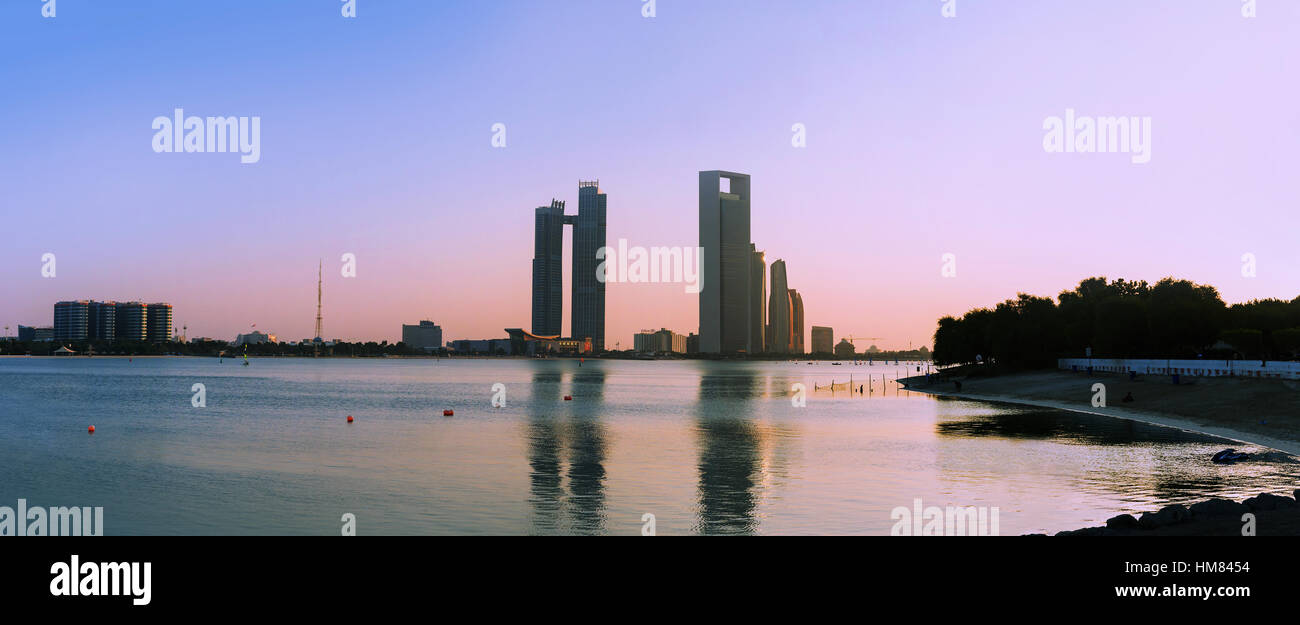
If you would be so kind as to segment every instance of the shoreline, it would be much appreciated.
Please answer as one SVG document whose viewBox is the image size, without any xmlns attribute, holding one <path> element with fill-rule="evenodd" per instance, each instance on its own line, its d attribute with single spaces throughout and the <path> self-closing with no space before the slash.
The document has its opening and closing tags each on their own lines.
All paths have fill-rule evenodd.
<svg viewBox="0 0 1300 625">
<path fill-rule="evenodd" d="M 1276 451 L 1292 456 L 1300 456 L 1300 442 L 1295 435 L 1300 418 L 1294 399 L 1300 397 L 1293 383 L 1247 379 L 1192 380 L 1190 384 L 1176 386 L 1154 377 L 1132 381 L 1121 375 L 1085 375 L 1061 371 L 1020 373 L 991 377 L 961 378 L 963 391 L 949 390 L 952 380 L 928 383 L 923 375 L 900 380 L 905 390 L 964 400 L 1045 408 L 1122 419 L 1199 434 Z M 1139 515 L 1118 513 L 1101 525 L 1057 532 L 1054 536 L 1243 536 L 1246 517 L 1252 519 L 1250 532 L 1265 535 L 1297 535 L 1300 531 L 1300 489 L 1296 489 L 1293 498 L 1266 493 L 1240 502 L 1216 498 L 1189 505 L 1172 504 Z M 1091 387 L 1099 381 L 1105 384 L 1111 397 L 1130 391 L 1155 399 L 1163 409 L 1177 408 L 1178 413 L 1135 408 L 1091 405 Z M 1255 409 L 1251 422 L 1266 427 L 1271 420 L 1281 437 L 1237 426 L 1235 416 Z M 1289 405 L 1277 400 L 1292 399 Z"/>
<path fill-rule="evenodd" d="M 1081 407 L 1061 401 L 1029 399 L 1005 395 L 986 395 L 962 392 L 954 392 L 907 385 L 908 377 L 900 381 L 904 384 L 903 390 L 968 400 L 1046 408 L 1129 420 L 1146 424 L 1177 429 L 1186 432 L 1210 436 L 1241 444 L 1262 447 L 1300 457 L 1300 442 L 1285 440 L 1217 426 L 1210 426 L 1199 424 L 1187 418 L 1156 412 L 1107 406 L 1103 408 Z"/>
<path fill-rule="evenodd" d="M 1090 391 L 1078 394 L 1087 401 L 1076 398 L 1072 401 L 1048 392 L 1048 396 L 1027 396 L 1002 392 L 984 392 L 941 390 L 938 385 L 948 385 L 949 381 L 926 384 L 924 375 L 900 379 L 903 390 L 968 400 L 1019 405 L 1062 410 L 1078 413 L 1117 418 L 1220 438 L 1231 442 L 1267 448 L 1300 457 L 1300 440 L 1292 437 L 1278 436 L 1212 422 L 1206 422 L 1203 415 L 1182 414 L 1117 406 L 1092 407 L 1090 401 Z M 1030 387 L 1046 378 L 1055 378 L 1087 391 L 1093 381 L 1102 381 L 1119 386 L 1128 379 L 1118 376 L 1094 375 L 1090 378 L 1080 374 L 1054 371 L 1050 373 L 1019 373 L 987 378 L 962 378 L 963 383 L 977 390 L 993 381 L 999 387 L 1023 385 Z M 1241 384 L 1259 384 L 1258 380 L 1234 380 Z M 1193 383 L 1182 388 L 1197 389 Z"/>
</svg>

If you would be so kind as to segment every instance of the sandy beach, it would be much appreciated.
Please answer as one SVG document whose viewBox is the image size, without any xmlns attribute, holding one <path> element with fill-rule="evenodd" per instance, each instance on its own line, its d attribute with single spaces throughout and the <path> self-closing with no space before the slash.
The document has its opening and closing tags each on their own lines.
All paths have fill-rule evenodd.
<svg viewBox="0 0 1300 625">
<path fill-rule="evenodd" d="M 908 390 L 984 401 L 1005 402 L 1110 416 L 1208 434 L 1300 455 L 1300 381 L 1229 378 L 1185 378 L 1176 386 L 1167 376 L 1139 376 L 1131 382 L 1126 375 L 1088 374 L 1063 371 L 1043 371 L 986 377 L 957 377 L 962 386 L 958 392 L 952 379 L 927 383 L 925 376 L 902 379 Z M 1107 401 L 1105 407 L 1094 407 L 1092 403 L 1095 383 L 1104 383 Z M 1135 401 L 1127 403 L 1120 401 L 1131 392 Z"/>
</svg>

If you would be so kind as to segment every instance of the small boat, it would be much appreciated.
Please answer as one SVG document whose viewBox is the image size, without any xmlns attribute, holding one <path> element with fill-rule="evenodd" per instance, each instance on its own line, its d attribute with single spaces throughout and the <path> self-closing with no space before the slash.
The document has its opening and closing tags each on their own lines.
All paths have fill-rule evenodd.
<svg viewBox="0 0 1300 625">
<path fill-rule="evenodd" d="M 1232 464 L 1241 460 L 1245 460 L 1250 458 L 1250 454 L 1237 452 L 1231 448 L 1220 451 L 1211 458 L 1211 462 L 1218 464 Z"/>
</svg>

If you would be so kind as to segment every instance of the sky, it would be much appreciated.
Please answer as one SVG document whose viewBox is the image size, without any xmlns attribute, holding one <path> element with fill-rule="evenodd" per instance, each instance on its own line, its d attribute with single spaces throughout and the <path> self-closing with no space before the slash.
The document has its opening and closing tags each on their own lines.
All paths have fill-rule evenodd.
<svg viewBox="0 0 1300 625">
<path fill-rule="evenodd" d="M 693 247 L 698 244 L 698 171 L 720 169 L 752 175 L 752 238 L 769 260 L 785 259 L 790 286 L 804 297 L 806 323 L 862 337 L 886 349 L 930 344 L 937 318 L 1028 293 L 1053 296 L 1094 275 L 1153 281 L 1171 275 L 1217 286 L 1227 302 L 1300 296 L 1299 102 L 1300 2 L 1257 0 L 1254 17 L 1243 17 L 1243 0 L 1039 2 L 984 0 L 657 0 L 650 18 L 643 0 L 356 0 L 356 18 L 345 18 L 336 0 L 57 0 L 55 18 L 42 17 L 43 0 L 0 2 L 0 233 L 0 325 L 50 325 L 54 301 L 69 299 L 168 301 L 190 337 L 232 338 L 252 325 L 293 341 L 314 335 L 317 262 L 324 261 L 324 335 L 329 338 L 397 341 L 401 324 L 430 319 L 442 325 L 445 339 L 502 337 L 507 326 L 529 328 L 533 209 L 560 198 L 576 213 L 578 181 L 597 179 L 607 195 L 609 244 Z M 639 329 L 667 327 L 684 334 L 698 329 L 698 298 L 678 284 L 617 284 L 608 286 L 607 344 L 628 347 Z M 152 121 L 178 108 L 193 116 L 259 116 L 261 160 L 244 165 L 237 154 L 155 153 Z M 1123 153 L 1055 153 L 1044 150 L 1044 121 L 1070 110 L 1078 116 L 1150 117 L 1150 161 L 1141 165 Z M 356 257 L 356 277 L 342 276 L 342 255 Z M 493 147 L 495 124 L 505 124 L 506 147 Z M 55 254 L 56 274 L 43 277 L 44 254 Z M 1242 275 L 1245 254 L 1255 257 L 1255 276 Z M 804 147 L 795 147 L 795 123 L 806 129 Z M 569 329 L 568 268 L 563 329 Z"/>
</svg>

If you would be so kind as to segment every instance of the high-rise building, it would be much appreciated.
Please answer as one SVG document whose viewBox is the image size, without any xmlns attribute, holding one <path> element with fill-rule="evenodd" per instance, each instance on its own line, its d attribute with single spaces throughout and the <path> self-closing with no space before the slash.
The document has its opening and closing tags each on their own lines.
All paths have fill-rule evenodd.
<svg viewBox="0 0 1300 625">
<path fill-rule="evenodd" d="M 811 337 L 812 353 L 817 354 L 832 354 L 834 345 L 833 342 L 833 331 L 831 327 L 815 326 L 811 326 Z"/>
<path fill-rule="evenodd" d="M 535 252 L 532 264 L 532 335 L 555 337 L 561 335 L 562 311 L 562 268 L 564 213 L 564 201 L 553 200 L 549 207 L 538 207 L 535 212 Z"/>
<path fill-rule="evenodd" d="M 791 352 L 797 354 L 804 354 L 806 351 L 804 337 L 804 312 L 803 301 L 796 289 L 790 289 L 791 321 Z"/>
<path fill-rule="evenodd" d="M 572 302 L 571 333 L 572 338 L 591 338 L 594 351 L 599 352 L 604 350 L 605 326 L 605 283 L 597 279 L 596 269 L 599 263 L 596 257 L 598 249 L 606 246 L 606 219 L 607 197 L 599 188 L 599 181 L 579 181 L 578 213 L 576 217 L 565 217 L 565 223 L 573 223 L 572 289 L 571 298 Z"/>
<path fill-rule="evenodd" d="M 550 206 L 537 208 L 535 214 L 535 252 L 533 261 L 532 310 L 532 336 L 555 337 L 560 336 L 563 310 L 562 295 L 563 232 L 566 225 L 574 226 L 572 263 L 571 324 L 572 338 L 581 341 L 584 346 L 590 343 L 592 351 L 602 351 L 605 347 L 605 283 L 597 279 L 597 251 L 606 246 L 606 223 L 607 195 L 601 192 L 598 181 L 580 181 L 578 215 L 564 215 L 565 203 L 554 199 Z"/>
<path fill-rule="evenodd" d="M 767 334 L 766 339 L 767 351 L 774 353 L 787 353 L 791 352 L 792 318 L 790 292 L 788 288 L 785 262 L 779 258 L 771 264 L 770 272 L 771 276 Z"/>
<path fill-rule="evenodd" d="M 84 340 L 88 338 L 89 326 L 89 301 L 84 299 L 79 301 L 67 301 L 57 302 L 54 306 L 54 341 L 65 341 Z"/>
<path fill-rule="evenodd" d="M 90 301 L 88 315 L 88 338 L 95 340 L 111 341 L 116 340 L 116 320 L 117 314 L 115 301 L 104 302 Z"/>
<path fill-rule="evenodd" d="M 153 303 L 147 305 L 146 322 L 146 340 L 153 343 L 167 342 L 171 340 L 173 327 L 173 305 L 166 303 Z"/>
<path fill-rule="evenodd" d="M 749 329 L 750 333 L 749 348 L 749 353 L 764 353 L 765 349 L 765 337 L 767 321 L 767 301 L 766 278 L 767 270 L 764 253 L 757 250 L 755 245 L 751 243 L 750 248 L 751 265 L 750 270 L 750 284 Z"/>
<path fill-rule="evenodd" d="M 115 329 L 118 340 L 143 341 L 147 340 L 147 309 L 144 303 L 138 302 L 119 302 L 116 307 L 116 316 Z"/>
<path fill-rule="evenodd" d="M 430 321 L 425 320 L 416 325 L 402 325 L 402 341 L 408 347 L 415 349 L 422 349 L 426 351 L 434 351 L 442 347 L 442 328 Z"/>
<path fill-rule="evenodd" d="M 732 353 L 751 351 L 750 314 L 751 301 L 750 175 L 721 171 L 701 171 L 699 175 L 699 246 L 704 252 L 702 287 L 699 298 L 701 353 Z"/>
</svg>

